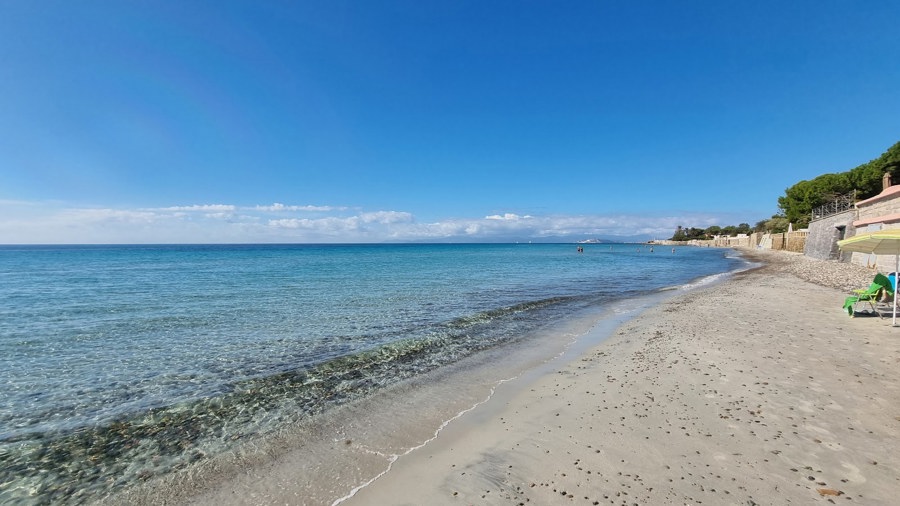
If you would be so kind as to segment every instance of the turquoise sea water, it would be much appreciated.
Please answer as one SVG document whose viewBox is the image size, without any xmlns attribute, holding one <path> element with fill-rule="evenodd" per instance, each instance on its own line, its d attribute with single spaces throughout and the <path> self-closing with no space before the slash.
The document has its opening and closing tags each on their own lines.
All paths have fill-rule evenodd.
<svg viewBox="0 0 900 506">
<path fill-rule="evenodd" d="M 0 504 L 82 503 L 135 481 L 166 473 L 230 448 L 250 436 L 272 431 L 401 379 L 411 377 L 481 350 L 514 341 L 534 328 L 586 308 L 738 269 L 743 262 L 718 249 L 655 247 L 627 244 L 589 244 L 578 254 L 574 244 L 457 245 L 2 246 L 0 249 Z"/>
</svg>

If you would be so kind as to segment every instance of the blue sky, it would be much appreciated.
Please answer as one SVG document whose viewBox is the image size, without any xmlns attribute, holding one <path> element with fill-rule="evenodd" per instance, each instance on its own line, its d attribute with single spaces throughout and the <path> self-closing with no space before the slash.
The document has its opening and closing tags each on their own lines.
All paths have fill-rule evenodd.
<svg viewBox="0 0 900 506">
<path fill-rule="evenodd" d="M 497 1 L 257 2 L 29 1 L 0 2 L 0 243 L 321 242 L 539 240 L 543 238 L 670 237 L 676 226 L 753 224 L 777 212 L 777 199 L 789 185 L 824 173 L 845 171 L 876 157 L 900 139 L 900 3 L 887 1 Z"/>
</svg>

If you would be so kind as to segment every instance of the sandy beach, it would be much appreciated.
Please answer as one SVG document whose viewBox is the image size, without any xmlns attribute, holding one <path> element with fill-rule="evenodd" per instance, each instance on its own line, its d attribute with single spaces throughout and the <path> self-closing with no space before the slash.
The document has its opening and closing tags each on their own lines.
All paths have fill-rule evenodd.
<svg viewBox="0 0 900 506">
<path fill-rule="evenodd" d="M 619 328 L 611 339 L 510 398 L 489 418 L 451 427 L 432 444 L 398 461 L 393 470 L 344 504 L 807 504 L 817 502 L 896 505 L 900 484 L 900 330 L 891 327 L 889 318 L 850 318 L 838 309 L 844 293 L 764 269 L 738 276 L 722 285 L 673 299 Z"/>
<path fill-rule="evenodd" d="M 832 262 L 816 263 L 796 255 L 770 253 L 764 259 L 771 265 L 734 276 L 724 283 L 672 297 L 612 330 L 571 328 L 581 341 L 600 343 L 547 362 L 541 375 L 525 375 L 497 386 L 485 379 L 483 388 L 463 392 L 426 390 L 431 398 L 416 398 L 417 387 L 409 385 L 410 405 L 444 404 L 472 406 L 441 427 L 434 426 L 444 415 L 436 412 L 431 420 L 401 414 L 391 423 L 361 421 L 357 427 L 323 428 L 317 442 L 241 470 L 214 489 L 183 501 L 190 504 L 338 504 L 350 505 L 493 504 L 716 504 L 895 504 L 900 490 L 900 328 L 892 328 L 890 317 L 849 318 L 840 307 L 846 292 L 825 284 L 853 286 L 872 273 Z M 315 445 L 331 448 L 333 460 L 314 463 L 303 456 Z M 797 271 L 812 279 L 830 270 L 831 277 L 816 284 L 799 278 Z"/>
</svg>

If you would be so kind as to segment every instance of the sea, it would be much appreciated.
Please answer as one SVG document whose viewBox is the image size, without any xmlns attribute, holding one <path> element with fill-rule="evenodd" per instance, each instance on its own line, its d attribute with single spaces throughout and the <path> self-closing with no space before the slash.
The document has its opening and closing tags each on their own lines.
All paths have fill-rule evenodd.
<svg viewBox="0 0 900 506">
<path fill-rule="evenodd" d="M 748 265 L 729 249 L 596 243 L 588 244 L 147 245 L 37 246 L 0 246 L 0 504 L 82 504 L 112 494 L 134 482 L 177 472 L 259 436 L 274 432 L 391 386 L 482 352 L 517 343 L 536 328 L 564 320 L 580 312 L 649 293 L 710 283 Z"/>
</svg>

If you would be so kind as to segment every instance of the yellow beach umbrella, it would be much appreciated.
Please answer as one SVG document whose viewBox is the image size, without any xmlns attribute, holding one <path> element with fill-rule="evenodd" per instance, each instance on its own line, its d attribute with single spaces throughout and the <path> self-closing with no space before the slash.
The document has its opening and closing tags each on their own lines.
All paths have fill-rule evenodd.
<svg viewBox="0 0 900 506">
<path fill-rule="evenodd" d="M 896 294 L 897 280 L 897 276 L 900 275 L 900 229 L 892 229 L 890 230 L 881 230 L 873 232 L 864 232 L 850 238 L 842 240 L 837 243 L 840 249 L 844 251 L 867 253 L 873 253 L 879 255 L 895 255 L 896 259 L 897 267 L 895 271 L 894 282 L 895 293 L 893 305 L 893 326 L 897 326 L 897 298 Z"/>
</svg>

